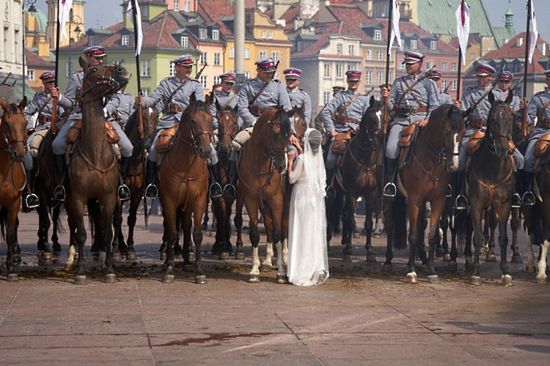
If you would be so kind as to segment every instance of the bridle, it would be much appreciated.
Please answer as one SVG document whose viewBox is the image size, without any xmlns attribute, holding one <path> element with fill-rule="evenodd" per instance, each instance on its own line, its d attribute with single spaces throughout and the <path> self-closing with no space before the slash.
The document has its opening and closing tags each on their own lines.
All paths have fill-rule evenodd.
<svg viewBox="0 0 550 366">
<path fill-rule="evenodd" d="M 211 132 L 206 130 L 200 129 L 197 131 L 195 126 L 198 124 L 192 117 L 194 110 L 184 113 L 186 114 L 185 118 L 189 118 L 190 122 L 190 128 L 191 132 L 190 136 L 190 140 L 182 140 L 192 148 L 194 155 L 200 155 L 200 137 L 203 135 L 207 135 L 210 140 L 211 138 Z M 185 126 L 180 126 L 183 127 Z"/>
<path fill-rule="evenodd" d="M 495 123 L 496 119 L 493 115 L 498 112 L 494 112 L 489 114 L 487 125 L 487 129 L 486 131 L 485 138 L 488 144 L 489 151 L 494 155 L 496 155 L 496 138 L 506 139 L 507 145 L 512 139 L 512 128 L 510 129 L 510 133 L 506 134 L 494 133 L 490 127 Z M 504 103 L 501 104 L 504 107 L 508 106 Z"/>
<path fill-rule="evenodd" d="M 114 92 L 120 88 L 120 83 L 111 76 L 103 76 L 96 78 L 95 82 L 85 88 L 83 86 L 83 90 L 80 95 L 80 99 L 83 99 L 86 94 L 91 93 L 93 96 L 92 100 L 103 98 L 105 94 L 109 93 Z M 95 91 L 96 88 L 106 85 L 106 83 L 109 87 L 109 89 L 101 94 L 97 94 Z M 97 71 L 97 67 L 92 67 L 91 70 L 86 72 L 87 73 L 89 72 L 94 73 Z M 83 79 L 86 80 L 86 75 Z M 86 84 L 90 84 L 89 82 Z"/>
<path fill-rule="evenodd" d="M 230 114 L 235 113 L 228 109 L 224 109 L 218 113 L 218 144 L 217 148 L 220 153 L 224 152 L 223 151 L 222 146 L 224 137 L 228 137 L 231 142 L 236 135 L 237 125 L 237 119 L 235 115 L 235 119 L 230 118 Z M 222 118 L 229 120 L 234 124 L 234 128 L 232 133 L 227 132 L 225 128 L 221 122 Z"/>
<path fill-rule="evenodd" d="M 10 123 L 11 123 L 7 117 L 8 113 L 9 112 L 5 111 L 3 116 L 0 116 L 0 129 L 3 129 L 2 149 L 9 154 L 11 160 L 18 162 L 22 161 L 22 159 L 17 157 L 16 148 L 15 148 L 17 144 L 22 144 L 25 152 L 27 148 L 26 143 L 26 134 L 23 134 L 24 138 L 22 140 L 12 139 L 9 132 L 11 128 Z"/>
</svg>

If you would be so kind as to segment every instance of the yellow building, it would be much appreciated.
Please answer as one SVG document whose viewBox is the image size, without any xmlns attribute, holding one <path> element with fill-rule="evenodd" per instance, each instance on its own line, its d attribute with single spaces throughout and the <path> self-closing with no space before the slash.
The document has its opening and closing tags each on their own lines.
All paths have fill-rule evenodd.
<svg viewBox="0 0 550 366">
<path fill-rule="evenodd" d="M 84 22 L 84 9 L 85 1 L 79 0 L 73 0 L 72 7 L 72 14 L 66 25 L 67 35 L 72 39 L 70 43 L 68 37 L 61 37 L 59 46 L 64 47 L 75 41 L 76 41 L 84 36 L 84 31 L 85 27 Z M 57 8 L 58 0 L 47 0 L 48 7 L 47 28 L 47 37 L 50 49 L 55 49 L 56 47 L 57 14 Z"/>
</svg>

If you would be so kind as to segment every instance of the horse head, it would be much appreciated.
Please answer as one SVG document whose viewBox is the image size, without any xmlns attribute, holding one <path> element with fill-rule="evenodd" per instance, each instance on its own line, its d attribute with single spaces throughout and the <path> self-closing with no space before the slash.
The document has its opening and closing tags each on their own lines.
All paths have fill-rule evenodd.
<svg viewBox="0 0 550 366">
<path fill-rule="evenodd" d="M 429 121 L 425 128 L 423 129 L 433 143 L 431 147 L 432 151 L 439 153 L 440 159 L 448 162 L 447 168 L 450 172 L 457 170 L 459 166 L 459 153 L 463 134 L 465 130 L 464 118 L 460 109 L 453 105 L 446 104 L 439 107 L 430 114 Z M 450 155 L 451 159 L 448 158 Z"/>
<path fill-rule="evenodd" d="M 217 100 L 216 101 L 216 107 L 218 111 L 217 117 L 218 121 L 218 139 L 221 153 L 228 154 L 231 150 L 233 140 L 237 133 L 238 129 L 238 125 L 237 106 L 233 108 L 229 107 L 221 108 Z"/>
<path fill-rule="evenodd" d="M 291 132 L 291 126 L 288 114 L 280 105 L 274 112 L 273 116 L 270 115 L 270 118 L 267 123 L 268 124 L 270 133 L 269 154 L 273 162 L 276 169 L 280 174 L 286 167 L 286 153 Z"/>
<path fill-rule="evenodd" d="M 488 99 L 491 104 L 491 108 L 488 115 L 487 122 L 487 130 L 486 137 L 489 144 L 489 150 L 498 157 L 504 158 L 509 155 L 509 143 L 512 138 L 513 120 L 513 112 L 510 105 L 513 99 L 513 95 L 510 90 L 505 101 L 497 101 L 491 91 L 489 94 Z"/>
<path fill-rule="evenodd" d="M 202 101 L 196 100 L 195 93 L 192 93 L 190 97 L 190 103 L 183 113 L 180 124 L 183 128 L 185 130 L 189 132 L 191 136 L 191 144 L 195 153 L 205 160 L 210 158 L 211 152 L 212 121 L 209 105 Z M 184 127 L 187 123 L 190 124 L 189 129 Z"/>
<path fill-rule="evenodd" d="M 101 65 L 88 66 L 86 62 L 80 56 L 79 62 L 84 71 L 84 77 L 81 98 L 85 98 L 90 94 L 92 99 L 99 99 L 106 95 L 112 94 L 119 90 L 122 85 L 127 85 L 130 75 L 127 70 L 119 64 L 105 65 L 101 64 Z"/>
<path fill-rule="evenodd" d="M 24 157 L 26 149 L 26 127 L 27 123 L 23 111 L 27 103 L 27 99 L 25 96 L 18 105 L 14 104 L 10 104 L 0 97 L 0 105 L 4 111 L 2 116 L 0 118 L 0 125 L 2 134 L 0 143 L 14 161 L 21 162 Z"/>
<path fill-rule="evenodd" d="M 305 104 L 303 104 L 299 107 L 295 107 L 292 111 L 292 116 L 294 120 L 294 129 L 296 133 L 296 135 L 299 141 L 302 141 L 306 131 L 308 127 L 305 117 Z"/>
<path fill-rule="evenodd" d="M 381 101 L 376 100 L 372 95 L 369 101 L 369 106 L 363 115 L 360 122 L 359 131 L 359 135 L 362 140 L 368 145 L 372 147 L 376 148 L 376 144 L 379 140 L 381 136 L 382 130 L 382 119 L 383 113 L 382 111 L 384 106 Z"/>
</svg>

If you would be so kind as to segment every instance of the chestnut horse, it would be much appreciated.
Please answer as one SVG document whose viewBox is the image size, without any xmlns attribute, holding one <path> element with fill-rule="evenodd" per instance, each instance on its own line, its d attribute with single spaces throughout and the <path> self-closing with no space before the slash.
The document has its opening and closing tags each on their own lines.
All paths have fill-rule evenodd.
<svg viewBox="0 0 550 366">
<path fill-rule="evenodd" d="M 455 106 L 447 104 L 439 107 L 431 113 L 427 124 L 419 130 L 417 137 L 407 154 L 404 165 L 400 170 L 398 176 L 398 184 L 400 192 L 407 200 L 407 215 L 409 222 L 409 232 L 408 239 L 410 247 L 407 278 L 412 283 L 416 283 L 415 257 L 418 252 L 422 259 L 427 265 L 431 280 L 436 282 L 437 278 L 434 265 L 435 249 L 438 238 L 440 220 L 445 207 L 446 199 L 445 197 L 451 177 L 450 171 L 458 169 L 458 156 L 462 137 L 465 127 L 461 111 Z M 423 246 L 425 225 L 425 206 L 428 201 L 431 206 L 428 240 L 429 246 L 429 255 L 426 260 Z M 390 266 L 393 255 L 390 239 L 388 241 L 385 266 Z M 386 223 L 389 237 L 393 224 L 386 215 Z"/>
<path fill-rule="evenodd" d="M 237 203 L 235 221 L 239 241 L 242 225 L 242 208 L 244 202 L 249 218 L 249 237 L 252 245 L 253 263 L 249 276 L 249 282 L 260 282 L 260 261 L 258 245 L 260 240 L 260 233 L 258 227 L 258 209 L 264 218 L 267 239 L 267 253 L 263 265 L 271 270 L 271 265 L 273 253 L 273 242 L 277 247 L 277 263 L 278 271 L 277 282 L 285 282 L 286 276 L 283 259 L 282 246 L 282 228 L 285 182 L 282 172 L 286 169 L 286 152 L 291 131 L 291 126 L 287 112 L 281 107 L 272 107 L 265 110 L 257 120 L 250 138 L 241 150 L 238 164 L 239 172 Z"/>
<path fill-rule="evenodd" d="M 483 217 L 485 211 L 485 220 L 498 222 L 499 236 L 498 240 L 501 251 L 500 267 L 502 274 L 501 280 L 504 285 L 512 285 L 512 280 L 507 262 L 507 247 L 508 243 L 507 224 L 511 209 L 511 196 L 515 189 L 514 162 L 510 154 L 509 143 L 512 139 L 513 119 L 513 112 L 509 105 L 513 96 L 511 92 L 505 101 L 496 101 L 492 93 L 488 93 L 488 99 L 492 105 L 488 115 L 486 133 L 481 142 L 478 150 L 473 154 L 469 168 L 466 174 L 468 196 L 471 203 L 470 215 L 473 228 L 473 238 L 475 249 L 473 264 L 467 266 L 467 270 L 472 273 L 472 284 L 481 284 L 479 259 L 480 251 L 483 241 Z"/>
<path fill-rule="evenodd" d="M 118 201 L 117 196 L 117 190 L 120 175 L 118 162 L 106 137 L 105 119 L 103 113 L 103 97 L 117 91 L 121 81 L 128 76 L 126 70 L 119 65 L 104 65 L 88 66 L 81 57 L 79 61 L 84 71 L 84 79 L 80 97 L 82 109 L 82 125 L 79 138 L 76 142 L 68 166 L 68 193 L 65 202 L 70 230 L 74 241 L 70 244 L 78 246 L 78 259 L 75 283 L 84 284 L 86 280 L 84 257 L 84 246 L 87 235 L 84 222 L 84 209 L 88 201 L 96 201 L 99 208 L 98 217 L 89 219 L 96 224 L 95 230 L 106 253 L 106 273 L 105 280 L 113 283 L 116 279 L 113 269 L 111 246 L 113 235 L 112 229 L 113 215 Z M 74 247 L 70 247 L 68 264 L 72 262 L 74 255 Z"/>
<path fill-rule="evenodd" d="M 15 280 L 18 276 L 14 273 L 15 266 L 21 262 L 20 251 L 17 240 L 18 215 L 21 205 L 21 196 L 26 183 L 26 177 L 23 162 L 26 149 L 26 121 L 23 111 L 27 102 L 26 96 L 18 105 L 10 104 L 0 97 L 0 105 L 4 112 L 0 118 L 0 229 L 2 236 L 8 247 L 5 265 L 8 271 L 8 279 Z"/>
<path fill-rule="evenodd" d="M 184 243 L 183 254 L 184 266 L 189 264 L 189 249 L 191 242 L 191 234 L 195 245 L 195 282 L 199 284 L 206 284 L 206 278 L 201 267 L 201 247 L 203 235 L 201 228 L 201 222 L 206 209 L 209 176 L 206 161 L 210 156 L 211 152 L 210 143 L 212 135 L 212 118 L 209 105 L 201 101 L 196 101 L 194 93 L 190 96 L 190 103 L 183 113 L 176 136 L 174 138 L 172 148 L 166 152 L 159 167 L 159 183 L 160 201 L 163 208 L 164 227 L 163 242 L 167 244 L 165 267 L 163 282 L 173 282 L 174 278 L 173 272 L 175 263 L 174 256 L 174 249 L 178 236 L 177 226 L 178 212 L 181 213 Z"/>
</svg>

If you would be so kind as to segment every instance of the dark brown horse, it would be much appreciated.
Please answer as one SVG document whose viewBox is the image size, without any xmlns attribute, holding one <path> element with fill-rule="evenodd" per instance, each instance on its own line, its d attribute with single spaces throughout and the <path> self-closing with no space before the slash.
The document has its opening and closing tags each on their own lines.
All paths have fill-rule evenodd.
<svg viewBox="0 0 550 366">
<path fill-rule="evenodd" d="M 276 108 L 272 107 L 267 109 L 261 114 L 256 123 L 251 137 L 244 146 L 240 154 L 237 205 L 235 219 L 239 243 L 242 225 L 242 208 L 244 202 L 249 218 L 249 235 L 253 250 L 253 264 L 249 276 L 249 282 L 260 282 L 260 259 L 258 246 L 260 239 L 260 233 L 258 227 L 258 209 L 264 218 L 267 237 L 267 254 L 263 265 L 272 269 L 273 243 L 277 245 L 277 263 L 278 271 L 277 278 L 278 282 L 285 282 L 286 272 L 283 261 L 282 244 L 282 227 L 285 183 L 282 173 L 286 167 L 286 154 L 291 128 L 288 114 L 282 107 Z"/>
<path fill-rule="evenodd" d="M 362 196 L 365 201 L 366 217 L 365 225 L 366 233 L 366 242 L 365 246 L 367 261 L 376 261 L 372 246 L 372 212 L 380 193 L 380 181 L 382 172 L 381 167 L 378 163 L 379 157 L 382 152 L 382 137 L 381 120 L 383 105 L 372 96 L 368 108 L 362 117 L 357 135 L 351 140 L 335 173 L 335 188 L 343 192 L 345 199 L 343 214 L 342 241 L 344 256 L 352 256 L 352 239 L 355 226 L 354 216 L 357 199 Z M 326 230 L 330 236 L 330 230 Z"/>
<path fill-rule="evenodd" d="M 450 171 L 458 169 L 458 155 L 464 127 L 464 123 L 460 109 L 448 104 L 439 107 L 431 113 L 427 124 L 419 130 L 418 134 L 406 157 L 404 166 L 399 170 L 398 183 L 401 194 L 407 198 L 407 215 L 409 222 L 409 232 L 408 239 L 410 247 L 407 278 L 412 283 L 416 283 L 417 277 L 415 266 L 415 259 L 417 252 L 425 262 L 426 261 L 423 243 L 426 224 L 425 219 L 425 203 L 430 202 L 431 207 L 428 238 L 429 246 L 429 255 L 426 262 L 430 275 L 430 280 L 437 281 L 437 276 L 434 265 L 435 248 L 439 231 L 439 222 L 445 206 L 445 197 L 451 177 Z M 386 265 L 390 265 L 392 256 L 390 240 L 388 240 L 386 260 Z M 387 228 L 389 234 L 393 224 L 390 219 L 385 221 L 390 224 Z"/>
<path fill-rule="evenodd" d="M 191 234 L 195 245 L 195 282 L 201 284 L 206 283 L 206 278 L 201 267 L 201 250 L 202 238 L 201 221 L 206 209 L 208 186 L 208 172 L 206 161 L 210 156 L 210 143 L 212 135 L 212 117 L 208 104 L 195 100 L 195 95 L 192 93 L 190 103 L 182 115 L 178 130 L 173 142 L 173 147 L 166 153 L 159 167 L 159 183 L 160 201 L 163 207 L 164 229 L 163 241 L 167 244 L 165 267 L 166 266 L 163 282 L 172 282 L 174 278 L 173 271 L 175 263 L 174 258 L 174 248 L 178 237 L 177 226 L 177 213 L 181 212 L 184 243 L 183 253 L 184 266 L 189 264 L 189 249 L 191 242 Z"/>
<path fill-rule="evenodd" d="M 105 280 L 113 283 L 116 279 L 113 269 L 111 246 L 113 235 L 112 228 L 113 216 L 117 203 L 117 189 L 119 181 L 119 167 L 111 146 L 107 139 L 105 123 L 103 112 L 103 97 L 117 91 L 123 78 L 128 77 L 125 69 L 118 65 L 98 65 L 89 67 L 81 57 L 80 64 L 84 71 L 84 77 L 81 95 L 82 121 L 82 126 L 79 139 L 75 142 L 73 153 L 68 164 L 68 194 L 65 202 L 70 230 L 74 241 L 70 243 L 78 247 L 78 261 L 75 281 L 78 285 L 85 283 L 86 279 L 84 259 L 84 246 L 86 239 L 86 231 L 83 217 L 85 205 L 90 201 L 96 201 L 99 208 L 99 214 L 97 218 L 90 218 L 96 224 L 95 233 L 99 237 L 106 254 L 106 273 Z M 74 254 L 70 249 L 68 263 L 70 263 Z"/>
<path fill-rule="evenodd" d="M 483 217 L 485 212 L 485 220 L 497 220 L 499 232 L 499 244 L 501 251 L 500 267 L 502 272 L 502 284 L 511 286 L 512 280 L 507 262 L 507 247 L 508 243 L 507 224 L 511 209 L 511 196 L 515 189 L 514 162 L 510 154 L 509 143 L 512 137 L 513 113 L 509 105 L 513 96 L 510 92 L 505 102 L 496 101 L 491 92 L 488 97 L 491 104 L 487 122 L 487 129 L 479 148 L 472 156 L 470 165 L 466 174 L 468 195 L 471 203 L 470 215 L 473 228 L 473 240 L 475 248 L 474 260 L 472 266 L 468 266 L 467 270 L 472 273 L 472 283 L 480 284 L 480 270 L 479 259 L 481 246 L 483 242 Z"/>
<path fill-rule="evenodd" d="M 16 265 L 21 262 L 20 251 L 17 240 L 18 215 L 21 205 L 21 196 L 26 183 L 26 178 L 23 163 L 26 147 L 26 121 L 23 111 L 28 101 L 25 96 L 19 105 L 10 104 L 0 97 L 0 103 L 3 113 L 0 117 L 0 228 L 2 239 L 6 242 L 8 247 L 5 265 L 8 271 L 8 279 L 17 280 L 17 274 L 14 273 Z"/>
</svg>

